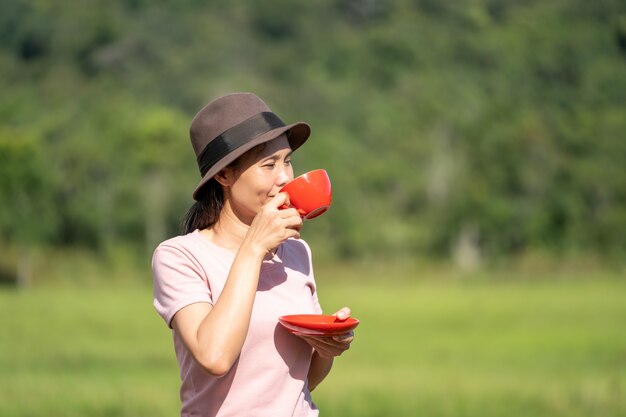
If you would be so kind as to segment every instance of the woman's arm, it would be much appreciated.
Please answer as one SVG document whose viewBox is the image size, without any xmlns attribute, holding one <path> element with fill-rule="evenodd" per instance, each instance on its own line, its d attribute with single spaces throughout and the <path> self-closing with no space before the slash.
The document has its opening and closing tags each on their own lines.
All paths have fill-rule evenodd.
<svg viewBox="0 0 626 417">
<path fill-rule="evenodd" d="M 308 377 L 308 384 L 311 391 L 327 376 L 331 369 L 335 357 L 340 355 L 349 348 L 355 334 L 351 331 L 343 334 L 330 337 L 326 336 L 317 337 L 311 336 L 300 335 L 300 337 L 313 347 L 314 351 L 309 370 Z M 334 314 L 339 318 L 344 320 L 350 317 L 351 312 L 349 308 L 345 307 Z"/>
<path fill-rule="evenodd" d="M 310 367 L 307 378 L 309 390 L 313 391 L 317 386 L 329 373 L 332 367 L 334 359 L 333 357 L 327 358 L 322 356 L 316 351 L 314 351 Z"/>
<path fill-rule="evenodd" d="M 303 222 L 295 209 L 277 210 L 288 199 L 282 192 L 264 206 L 254 219 L 235 257 L 222 292 L 214 305 L 207 303 L 198 303 L 187 306 L 176 313 L 172 321 L 172 327 L 178 332 L 187 348 L 199 364 L 209 373 L 218 377 L 226 374 L 238 358 L 248 331 L 262 263 L 266 254 L 285 240 L 292 237 L 299 237 L 299 230 Z"/>
<path fill-rule="evenodd" d="M 198 303 L 187 306 L 176 313 L 172 322 L 172 327 L 178 332 L 186 346 L 197 362 L 209 373 L 215 376 L 223 376 L 229 371 L 239 355 L 247 334 L 259 276 L 260 268 L 265 253 L 260 253 L 250 248 L 242 246 L 236 256 L 219 299 L 212 305 L 208 303 Z"/>
</svg>

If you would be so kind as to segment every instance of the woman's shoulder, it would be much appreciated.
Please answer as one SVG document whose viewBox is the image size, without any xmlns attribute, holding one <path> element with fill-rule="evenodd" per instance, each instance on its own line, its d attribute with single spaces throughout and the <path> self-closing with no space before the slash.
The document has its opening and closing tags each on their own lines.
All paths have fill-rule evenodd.
<svg viewBox="0 0 626 417">
<path fill-rule="evenodd" d="M 153 256 L 156 257 L 163 253 L 176 253 L 187 258 L 201 260 L 208 260 L 216 258 L 227 258 L 234 257 L 235 254 L 224 248 L 218 246 L 211 242 L 197 230 L 183 235 L 172 237 L 159 244 L 155 251 Z"/>
<path fill-rule="evenodd" d="M 181 248 L 195 245 L 197 244 L 196 240 L 198 232 L 196 231 L 187 234 L 174 236 L 167 239 L 163 241 L 157 246 L 156 250 L 163 248 L 169 247 L 176 248 Z"/>
<path fill-rule="evenodd" d="M 186 234 L 172 237 L 160 243 L 154 251 L 154 257 L 159 257 L 166 253 L 175 253 L 189 257 L 202 251 L 198 231 L 196 231 Z"/>
</svg>

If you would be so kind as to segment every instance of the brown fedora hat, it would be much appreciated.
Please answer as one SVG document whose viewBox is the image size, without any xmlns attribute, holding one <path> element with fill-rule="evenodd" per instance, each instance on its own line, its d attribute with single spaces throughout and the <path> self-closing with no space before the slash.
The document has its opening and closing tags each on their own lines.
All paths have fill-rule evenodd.
<svg viewBox="0 0 626 417">
<path fill-rule="evenodd" d="M 258 145 L 269 141 L 284 133 L 286 133 L 291 149 L 295 150 L 307 140 L 311 132 L 310 126 L 303 122 L 299 122 L 287 125 L 258 97 L 251 93 L 234 93 L 217 98 L 206 105 L 193 119 L 190 128 L 190 137 L 202 178 L 192 195 L 196 201 L 199 190 L 222 169 L 226 167 L 247 151 Z"/>
</svg>

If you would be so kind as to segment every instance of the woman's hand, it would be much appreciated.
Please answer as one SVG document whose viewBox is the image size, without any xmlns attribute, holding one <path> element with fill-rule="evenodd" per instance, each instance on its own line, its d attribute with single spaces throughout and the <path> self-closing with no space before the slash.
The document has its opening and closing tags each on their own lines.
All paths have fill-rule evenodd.
<svg viewBox="0 0 626 417">
<path fill-rule="evenodd" d="M 252 222 L 244 240 L 244 244 L 247 243 L 265 255 L 271 252 L 278 247 L 281 243 L 290 238 L 299 238 L 303 221 L 296 209 L 292 208 L 280 209 L 282 205 L 289 205 L 289 199 L 286 193 L 279 193 L 263 206 Z"/>
<path fill-rule="evenodd" d="M 349 349 L 354 337 L 353 330 L 345 333 L 333 336 L 321 336 L 297 335 L 304 340 L 323 358 L 329 359 L 340 355 L 345 351 Z M 349 318 L 351 313 L 350 308 L 345 307 L 333 314 L 341 320 L 345 320 Z"/>
</svg>

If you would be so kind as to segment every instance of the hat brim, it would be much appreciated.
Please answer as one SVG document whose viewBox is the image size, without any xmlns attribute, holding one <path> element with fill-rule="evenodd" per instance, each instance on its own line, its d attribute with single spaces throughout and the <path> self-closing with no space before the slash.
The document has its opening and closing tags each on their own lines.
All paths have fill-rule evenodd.
<svg viewBox="0 0 626 417">
<path fill-rule="evenodd" d="M 309 137 L 311 132 L 310 126 L 304 122 L 297 122 L 292 124 L 277 128 L 260 135 L 236 149 L 211 167 L 204 175 L 194 191 L 192 196 L 196 201 L 202 187 L 221 170 L 229 165 L 248 151 L 256 146 L 274 139 L 286 132 L 291 150 L 294 151 L 300 147 Z"/>
</svg>

